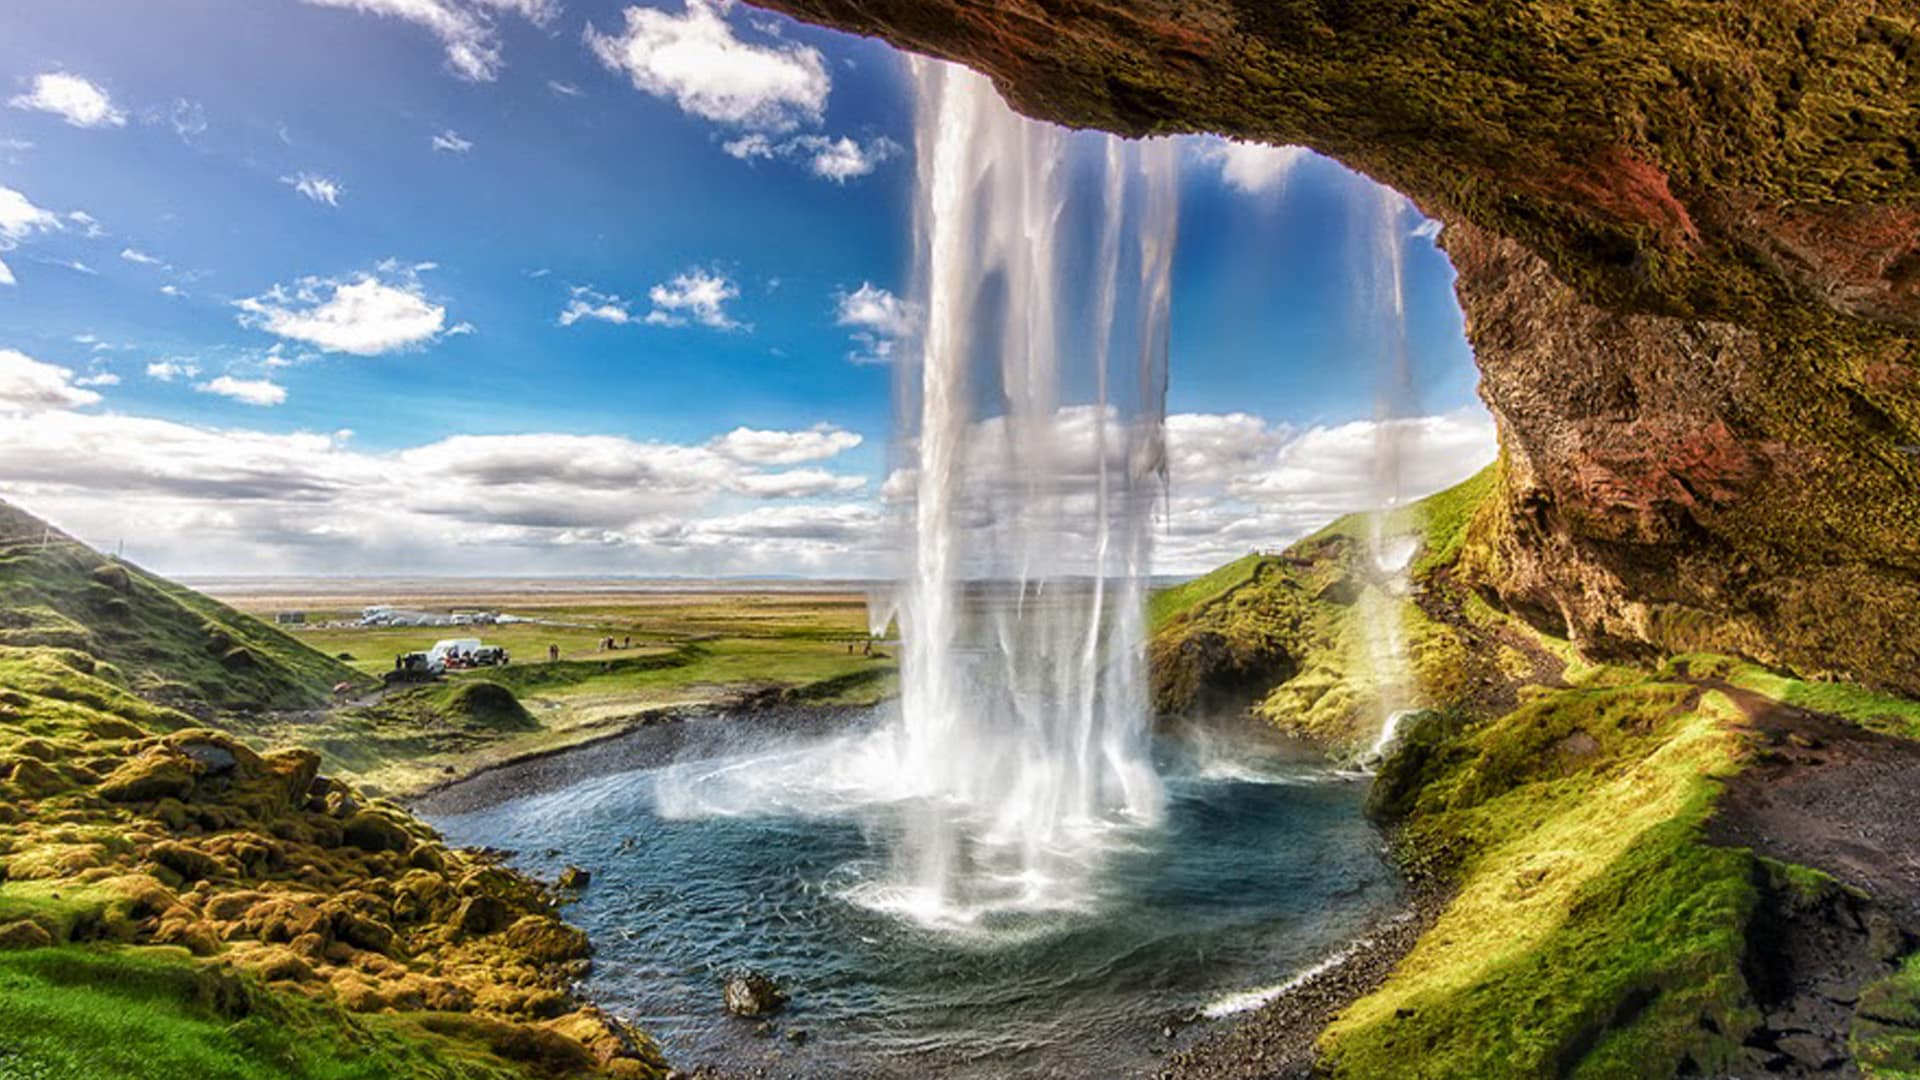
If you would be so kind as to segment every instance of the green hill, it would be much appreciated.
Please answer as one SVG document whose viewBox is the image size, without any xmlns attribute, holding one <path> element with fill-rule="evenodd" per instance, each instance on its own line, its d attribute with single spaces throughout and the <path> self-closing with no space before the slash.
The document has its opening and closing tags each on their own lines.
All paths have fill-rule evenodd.
<svg viewBox="0 0 1920 1080">
<path fill-rule="evenodd" d="M 308 748 L 252 746 L 238 734 L 262 722 L 261 711 L 321 703 L 335 682 L 363 677 L 224 605 L 92 551 L 20 510 L 0 504 L 0 1076 L 88 1080 L 288 1077 L 318 1080 L 521 1080 L 570 1077 L 659 1078 L 666 1070 L 650 1040 L 577 998 L 572 989 L 591 949 L 583 933 L 561 921 L 553 896 L 483 853 L 454 850 L 402 808 L 319 772 L 322 758 Z M 444 689 L 442 707 L 476 724 L 525 725 L 529 719 L 508 691 L 482 682 Z"/>
<path fill-rule="evenodd" d="M 324 703 L 337 682 L 367 683 L 366 677 L 271 627 L 209 598 L 99 553 L 18 508 L 0 501 L 0 646 L 72 648 L 115 666 L 133 691 L 154 702 L 229 710 L 306 707 Z"/>
</svg>

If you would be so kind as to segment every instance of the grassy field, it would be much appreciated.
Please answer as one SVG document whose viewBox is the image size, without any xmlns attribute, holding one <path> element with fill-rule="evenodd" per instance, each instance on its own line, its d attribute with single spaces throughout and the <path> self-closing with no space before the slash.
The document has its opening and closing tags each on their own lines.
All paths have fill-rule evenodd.
<svg viewBox="0 0 1920 1080">
<path fill-rule="evenodd" d="M 292 638 L 374 677 L 392 668 L 396 654 L 427 649 L 441 639 L 475 637 L 507 648 L 515 661 L 506 667 L 450 673 L 446 681 L 322 715 L 292 715 L 263 720 L 251 733 L 268 743 L 314 746 L 335 768 L 380 791 L 403 793 L 516 756 L 564 747 L 621 730 L 654 710 L 717 704 L 764 691 L 821 704 L 871 704 L 894 692 L 893 646 L 882 642 L 866 654 L 868 618 L 865 594 L 851 591 L 739 591 L 696 588 L 668 592 L 643 585 L 576 591 L 513 584 L 437 582 L 385 596 L 375 583 L 346 584 L 321 597 L 302 592 L 299 582 L 280 592 L 256 582 L 227 598 L 238 609 L 268 620 L 289 609 L 304 612 L 308 625 L 288 628 Z M 488 611 L 530 620 L 489 626 L 363 627 L 351 624 L 363 607 L 378 603 L 434 614 Z M 460 693 L 484 682 L 508 691 L 525 710 L 511 713 L 494 700 Z M 560 648 L 559 662 L 548 661 L 550 645 Z"/>
</svg>

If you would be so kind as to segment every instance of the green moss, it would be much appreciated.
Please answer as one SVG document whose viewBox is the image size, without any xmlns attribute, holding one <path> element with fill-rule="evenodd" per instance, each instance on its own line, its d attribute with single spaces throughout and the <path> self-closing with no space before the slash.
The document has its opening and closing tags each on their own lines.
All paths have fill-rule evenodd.
<svg viewBox="0 0 1920 1080">
<path fill-rule="evenodd" d="M 1258 569 L 1269 559 L 1256 553 L 1245 556 L 1192 580 L 1154 592 L 1148 603 L 1148 624 L 1150 633 L 1158 633 L 1175 618 L 1197 609 L 1217 599 L 1232 589 L 1254 580 Z"/>
<path fill-rule="evenodd" d="M 1787 705 L 1841 717 L 1866 728 L 1902 738 L 1920 738 L 1920 701 L 1842 681 L 1818 681 L 1795 678 L 1757 665 L 1724 657 L 1693 655 L 1676 658 L 1676 662 L 1688 662 L 1690 672 L 1717 675 L 1734 685 L 1756 692 Z"/>
<path fill-rule="evenodd" d="M 326 702 L 331 687 L 341 681 L 364 683 L 362 676 L 283 633 L 211 599 L 123 563 L 111 561 L 10 505 L 0 503 L 0 636 L 0 644 L 61 646 L 83 651 L 120 669 L 129 687 L 151 697 L 237 709 L 308 706 Z"/>
<path fill-rule="evenodd" d="M 1393 779 L 1410 811 L 1404 843 L 1457 886 L 1454 898 L 1381 990 L 1357 1002 L 1325 1033 L 1320 1047 L 1334 1076 L 1395 1076 L 1408 1060 L 1420 1060 L 1425 1076 L 1545 1075 L 1668 1076 L 1687 1060 L 1710 1073 L 1737 1047 L 1739 1035 L 1755 1023 L 1741 970 L 1744 927 L 1757 898 L 1751 855 L 1704 844 L 1701 833 L 1719 787 L 1714 778 L 1734 768 L 1733 706 L 1712 694 L 1688 708 L 1691 687 L 1648 681 L 1636 685 L 1568 690 L 1546 695 L 1498 721 L 1414 738 L 1417 776 Z"/>
<path fill-rule="evenodd" d="M 270 993 L 246 978 L 198 965 L 179 950 L 63 947 L 0 955 L 0 1074 L 37 1080 L 112 1080 L 136 1076 L 146 1080 L 341 1080 L 515 1078 L 528 1075 L 520 1069 L 466 1046 L 433 1036 L 404 1017 L 355 1017 L 303 998 Z"/>
<path fill-rule="evenodd" d="M 1920 1075 L 1920 952 L 1908 957 L 1893 975 L 1863 988 L 1850 1029 L 1848 1041 L 1851 1055 L 1863 1074 L 1872 1080 L 1913 1080 Z"/>
</svg>

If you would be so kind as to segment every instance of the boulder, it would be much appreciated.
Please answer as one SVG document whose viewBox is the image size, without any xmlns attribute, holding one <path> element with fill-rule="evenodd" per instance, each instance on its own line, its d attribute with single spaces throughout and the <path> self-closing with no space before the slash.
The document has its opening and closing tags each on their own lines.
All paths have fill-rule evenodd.
<svg viewBox="0 0 1920 1080">
<path fill-rule="evenodd" d="M 738 1017 L 757 1017 L 770 1015 L 780 1010 L 787 1001 L 786 996 L 772 979 L 760 972 L 746 971 L 729 978 L 724 986 L 723 995 L 728 1012 Z"/>
<path fill-rule="evenodd" d="M 48 931 L 32 920 L 21 920 L 0 927 L 0 951 L 22 950 L 50 947 L 55 943 Z"/>
<path fill-rule="evenodd" d="M 506 903 L 499 898 L 488 894 L 477 894 L 464 899 L 454 913 L 451 923 L 465 934 L 480 935 L 495 933 L 507 926 L 511 918 L 511 912 Z"/>
<path fill-rule="evenodd" d="M 120 766 L 101 783 L 97 792 L 105 799 L 115 802 L 146 802 L 170 798 L 183 800 L 191 797 L 195 780 L 188 758 L 157 748 L 144 753 Z"/>
<path fill-rule="evenodd" d="M 591 947 L 586 933 L 559 920 L 531 914 L 518 920 L 506 931 L 505 940 L 508 946 L 542 963 L 555 963 L 585 958 L 591 954 Z"/>
<path fill-rule="evenodd" d="M 368 852 L 404 852 L 413 845 L 412 837 L 400 825 L 384 815 L 373 811 L 362 811 L 352 815 L 344 822 L 343 837 L 347 844 Z"/>
<path fill-rule="evenodd" d="M 578 890 L 583 889 L 589 885 L 591 880 L 591 873 L 581 867 L 569 865 L 560 874 L 557 881 L 558 887 L 565 890 Z"/>
</svg>

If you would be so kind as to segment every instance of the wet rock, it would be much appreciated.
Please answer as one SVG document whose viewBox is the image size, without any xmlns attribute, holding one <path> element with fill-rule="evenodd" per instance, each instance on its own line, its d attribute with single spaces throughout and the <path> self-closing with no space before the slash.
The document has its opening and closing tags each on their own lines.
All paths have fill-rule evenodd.
<svg viewBox="0 0 1920 1080">
<path fill-rule="evenodd" d="M 585 932 L 558 920 L 540 916 L 530 915 L 520 919 L 509 928 L 505 936 L 506 945 L 539 961 L 554 963 L 585 958 L 591 954 L 591 946 Z"/>
<path fill-rule="evenodd" d="M 21 920 L 0 927 L 0 951 L 24 950 L 50 947 L 55 943 L 47 930 L 31 920 Z"/>
<path fill-rule="evenodd" d="M 810 1037 L 809 1032 L 804 1029 L 789 1029 L 785 1034 L 785 1038 L 791 1043 L 795 1045 L 803 1045 L 808 1042 Z"/>
<path fill-rule="evenodd" d="M 723 995 L 727 1010 L 735 1016 L 748 1017 L 766 1016 L 779 1011 L 787 1001 L 786 996 L 772 979 L 762 973 L 747 971 L 729 978 L 724 986 Z"/>
<path fill-rule="evenodd" d="M 588 886 L 591 880 L 591 873 L 581 867 L 569 865 L 560 874 L 557 883 L 558 887 L 565 890 L 576 890 L 583 889 Z"/>
</svg>

